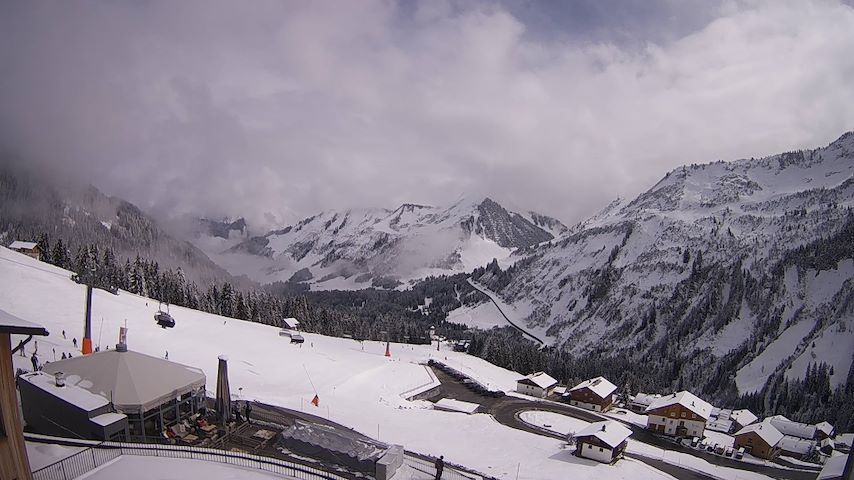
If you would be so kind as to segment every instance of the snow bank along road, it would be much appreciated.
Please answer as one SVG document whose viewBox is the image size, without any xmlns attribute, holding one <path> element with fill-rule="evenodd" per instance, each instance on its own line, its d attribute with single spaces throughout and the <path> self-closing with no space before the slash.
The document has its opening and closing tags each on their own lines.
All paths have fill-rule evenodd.
<svg viewBox="0 0 854 480">
<path fill-rule="evenodd" d="M 480 404 L 499 422 L 507 426 L 535 434 L 562 440 L 566 439 L 565 435 L 541 428 L 520 419 L 520 413 L 527 411 L 542 411 L 565 415 L 588 422 L 594 422 L 613 419 L 584 409 L 554 402 L 530 400 L 512 396 L 496 398 L 481 395 L 468 389 L 461 382 L 438 369 L 433 370 L 442 384 L 443 396 Z M 668 439 L 655 435 L 646 429 L 626 422 L 625 425 L 631 429 L 633 440 L 665 450 L 669 450 L 691 455 L 718 466 L 748 471 L 786 480 L 815 480 L 816 472 L 810 471 L 780 468 L 743 462 L 720 456 L 707 454 L 675 443 Z M 715 477 L 667 463 L 651 457 L 627 452 L 626 457 L 634 458 L 678 478 L 701 479 L 709 479 Z"/>
</svg>

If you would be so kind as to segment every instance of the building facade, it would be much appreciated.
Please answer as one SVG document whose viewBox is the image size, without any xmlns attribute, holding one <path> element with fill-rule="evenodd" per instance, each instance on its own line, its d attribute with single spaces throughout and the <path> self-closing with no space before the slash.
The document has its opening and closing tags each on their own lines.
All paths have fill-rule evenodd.
<svg viewBox="0 0 854 480">
<path fill-rule="evenodd" d="M 648 421 L 647 428 L 656 433 L 673 436 L 692 437 L 703 437 L 706 424 L 712 410 L 712 406 L 689 392 L 681 391 L 655 400 L 647 409 Z"/>
<path fill-rule="evenodd" d="M 597 377 L 583 382 L 570 389 L 569 394 L 571 405 L 599 412 L 603 412 L 607 410 L 612 406 L 614 394 L 616 391 L 616 386 L 603 377 Z"/>
</svg>

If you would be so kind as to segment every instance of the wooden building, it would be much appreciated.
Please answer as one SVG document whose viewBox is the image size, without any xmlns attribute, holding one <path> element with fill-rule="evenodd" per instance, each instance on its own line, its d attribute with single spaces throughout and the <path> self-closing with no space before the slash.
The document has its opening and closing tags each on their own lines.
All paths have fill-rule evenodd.
<svg viewBox="0 0 854 480">
<path fill-rule="evenodd" d="M 582 382 L 570 389 L 569 394 L 571 405 L 599 412 L 603 412 L 609 409 L 613 403 L 613 398 L 616 391 L 617 387 L 605 378 L 600 376 Z"/>
<path fill-rule="evenodd" d="M 536 372 L 525 377 L 517 381 L 517 392 L 537 397 L 544 398 L 552 394 L 554 389 L 558 384 L 557 380 L 556 380 L 544 372 Z"/>
<path fill-rule="evenodd" d="M 38 244 L 34 242 L 15 241 L 7 248 L 29 256 L 37 260 L 41 260 L 42 254 L 41 248 Z"/>
<path fill-rule="evenodd" d="M 710 404 L 687 391 L 683 391 L 655 399 L 647 409 L 648 421 L 647 428 L 654 432 L 671 436 L 694 437 L 703 437 L 706 424 L 713 408 Z"/>
<path fill-rule="evenodd" d="M 13 351 L 11 345 L 11 335 L 26 335 L 28 341 L 34 336 L 47 336 L 48 332 L 42 327 L 26 321 L 4 311 L 0 309 L 0 478 L 11 480 L 31 480 L 32 476 L 24 440 L 21 419 L 19 415 L 18 404 L 12 360 Z"/>
<path fill-rule="evenodd" d="M 575 452 L 577 456 L 591 459 L 604 463 L 612 463 L 618 459 L 625 449 L 628 438 L 631 434 L 631 430 L 620 423 L 615 421 L 603 421 L 591 424 L 574 435 L 577 447 Z"/>
<path fill-rule="evenodd" d="M 783 434 L 770 423 L 765 422 L 763 423 L 755 423 L 744 427 L 734 434 L 734 449 L 744 448 L 746 452 L 756 457 L 770 460 L 776 457 L 780 452 L 779 447 L 780 441 L 784 438 Z"/>
</svg>

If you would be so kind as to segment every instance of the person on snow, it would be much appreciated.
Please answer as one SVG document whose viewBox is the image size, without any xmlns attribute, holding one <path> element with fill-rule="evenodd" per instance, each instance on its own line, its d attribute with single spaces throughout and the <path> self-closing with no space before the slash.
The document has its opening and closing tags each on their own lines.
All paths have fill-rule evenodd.
<svg viewBox="0 0 854 480">
<path fill-rule="evenodd" d="M 73 345 L 76 349 L 77 347 L 77 342 L 76 338 L 77 337 L 73 338 Z"/>
<path fill-rule="evenodd" d="M 37 356 L 34 352 L 32 356 L 31 355 L 31 360 L 33 367 L 33 371 L 38 371 L 39 369 L 38 357 Z"/>
<path fill-rule="evenodd" d="M 247 402 L 245 402 L 244 413 L 245 418 L 248 423 L 251 424 L 250 416 L 252 409 L 250 404 L 247 400 Z"/>
<path fill-rule="evenodd" d="M 443 472 L 444 467 L 444 463 L 443 456 L 440 456 L 435 462 L 434 467 L 435 465 L 436 473 L 435 480 L 440 480 Z"/>
</svg>

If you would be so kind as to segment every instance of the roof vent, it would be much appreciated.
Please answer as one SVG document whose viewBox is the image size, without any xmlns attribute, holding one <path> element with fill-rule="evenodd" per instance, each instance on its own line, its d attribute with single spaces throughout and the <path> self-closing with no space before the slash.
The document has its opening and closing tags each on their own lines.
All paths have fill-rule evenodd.
<svg viewBox="0 0 854 480">
<path fill-rule="evenodd" d="M 63 372 L 56 372 L 54 375 L 55 381 L 55 385 L 60 388 L 64 387 L 65 385 L 65 377 Z"/>
</svg>

